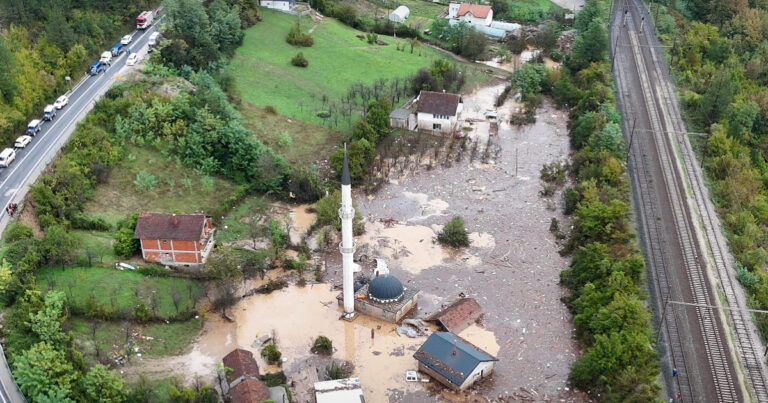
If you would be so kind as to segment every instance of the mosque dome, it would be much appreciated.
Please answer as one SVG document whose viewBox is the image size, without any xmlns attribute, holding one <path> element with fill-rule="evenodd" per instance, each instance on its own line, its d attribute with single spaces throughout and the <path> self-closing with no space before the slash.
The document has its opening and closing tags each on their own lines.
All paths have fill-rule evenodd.
<svg viewBox="0 0 768 403">
<path fill-rule="evenodd" d="M 368 289 L 368 297 L 377 302 L 386 303 L 396 301 L 403 297 L 404 289 L 400 281 L 395 277 L 386 275 L 374 278 L 370 283 Z"/>
</svg>

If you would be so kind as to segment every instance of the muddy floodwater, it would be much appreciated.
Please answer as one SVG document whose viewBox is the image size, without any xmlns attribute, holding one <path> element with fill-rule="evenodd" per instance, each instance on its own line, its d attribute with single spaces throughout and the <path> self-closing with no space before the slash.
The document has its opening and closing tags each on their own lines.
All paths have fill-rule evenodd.
<svg viewBox="0 0 768 403">
<path fill-rule="evenodd" d="M 231 311 L 235 323 L 229 323 L 211 313 L 199 339 L 188 355 L 143 362 L 154 369 L 184 376 L 189 380 L 198 375 L 212 382 L 214 366 L 227 353 L 238 346 L 254 352 L 263 373 L 279 369 L 262 362 L 258 338 L 273 334 L 283 355 L 282 369 L 295 384 L 291 390 L 298 401 L 310 401 L 309 388 L 318 371 L 325 370 L 308 351 L 315 337 L 322 334 L 333 340 L 334 358 L 354 363 L 353 377 L 360 377 L 367 402 L 497 401 L 544 400 L 583 401 L 583 396 L 570 390 L 567 383 L 568 370 L 578 354 L 571 317 L 560 299 L 566 292 L 558 283 L 559 273 L 569 265 L 569 259 L 558 254 L 559 246 L 549 229 L 553 216 L 567 229 L 569 218 L 562 216 L 561 189 L 550 200 L 541 196 L 540 170 L 543 164 L 568 158 L 567 113 L 554 109 L 547 101 L 537 112 L 537 123 L 519 128 L 508 125 L 512 102 L 495 109 L 494 102 L 505 86 L 501 84 L 463 95 L 469 144 L 479 149 L 494 148 L 491 158 L 460 160 L 448 167 L 418 168 L 391 174 L 387 183 L 371 194 L 355 191 L 356 203 L 366 225 L 366 233 L 358 238 L 356 259 L 369 271 L 374 258 L 385 258 L 391 272 L 406 286 L 421 289 L 416 317 L 425 317 L 462 296 L 475 298 L 485 312 L 482 319 L 458 334 L 498 358 L 492 377 L 465 394 L 452 394 L 434 383 L 405 383 L 404 371 L 418 368 L 413 354 L 427 338 L 398 336 L 393 325 L 360 315 L 353 322 L 339 321 L 340 311 L 336 301 L 341 274 L 340 257 L 335 248 L 316 257 L 328 267 L 324 283 L 290 287 L 267 295 L 253 295 L 241 300 Z M 455 214 L 464 218 L 472 246 L 459 250 L 440 247 L 435 238 L 446 222 Z M 302 205 L 291 211 L 291 240 L 300 240 L 315 218 Z M 488 131 L 491 125 L 485 118 L 488 111 L 496 109 L 499 119 L 498 135 Z M 245 284 L 242 291 L 259 284 Z"/>
<path fill-rule="evenodd" d="M 485 331 L 493 335 L 489 348 L 477 342 L 499 358 L 491 381 L 480 386 L 475 392 L 489 399 L 552 399 L 581 400 L 566 389 L 569 367 L 577 356 L 571 316 L 560 299 L 566 292 L 558 283 L 559 272 L 568 266 L 570 260 L 558 254 L 559 247 L 549 229 L 551 217 L 556 217 L 564 229 L 568 223 L 562 212 L 560 191 L 553 199 L 544 199 L 538 194 L 543 187 L 538 175 L 543 163 L 565 160 L 568 156 L 567 113 L 556 109 L 546 102 L 537 112 L 537 123 L 519 128 L 506 124 L 511 106 L 509 102 L 498 109 L 500 123 L 498 135 L 489 135 L 478 123 L 470 134 L 475 141 L 496 143 L 501 150 L 493 163 L 471 162 L 394 177 L 374 195 L 357 195 L 358 210 L 367 220 L 367 233 L 358 240 L 358 245 L 373 244 L 392 270 L 405 284 L 413 284 L 420 288 L 419 316 L 424 316 L 455 300 L 460 293 L 477 299 L 485 313 L 481 327 L 467 329 L 477 336 L 467 338 L 483 340 Z M 460 251 L 441 248 L 435 241 L 436 233 L 454 215 L 462 216 L 470 233 L 471 247 Z M 493 102 L 504 86 L 485 87 L 464 97 L 465 106 L 463 116 L 483 121 L 485 111 L 493 109 Z M 427 395 L 405 391 L 391 400 L 413 402 L 424 401 Z"/>
</svg>

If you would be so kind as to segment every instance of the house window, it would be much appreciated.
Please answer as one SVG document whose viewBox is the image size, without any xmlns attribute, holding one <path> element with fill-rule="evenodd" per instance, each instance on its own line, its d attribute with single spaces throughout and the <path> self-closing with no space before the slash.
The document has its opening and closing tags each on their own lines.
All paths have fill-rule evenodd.
<svg viewBox="0 0 768 403">
<path fill-rule="evenodd" d="M 167 244 L 168 242 L 168 240 L 162 240 L 163 245 L 164 244 Z"/>
<path fill-rule="evenodd" d="M 433 130 L 441 130 L 441 124 L 437 123 L 433 123 Z"/>
</svg>

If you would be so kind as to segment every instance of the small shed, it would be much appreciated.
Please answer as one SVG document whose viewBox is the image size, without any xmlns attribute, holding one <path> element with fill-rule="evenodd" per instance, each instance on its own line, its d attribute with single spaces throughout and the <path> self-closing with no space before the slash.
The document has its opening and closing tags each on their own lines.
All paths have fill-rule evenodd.
<svg viewBox="0 0 768 403">
<path fill-rule="evenodd" d="M 403 5 L 401 5 L 394 10 L 389 16 L 389 20 L 398 23 L 404 23 L 408 17 L 410 13 L 409 8 Z"/>
<path fill-rule="evenodd" d="M 416 125 L 415 117 L 409 109 L 399 108 L 392 111 L 389 116 L 390 127 L 394 129 L 400 128 L 402 129 L 413 130 Z"/>
<path fill-rule="evenodd" d="M 449 332 L 458 333 L 476 322 L 478 318 L 482 315 L 482 309 L 474 298 L 463 298 L 454 302 L 447 307 L 437 312 L 426 318 L 426 321 L 435 322 Z"/>
<path fill-rule="evenodd" d="M 419 363 L 419 370 L 429 375 L 437 381 L 455 391 L 465 390 L 476 382 L 490 375 L 497 359 L 466 340 L 452 333 L 446 332 L 437 332 L 432 334 L 413 356 Z"/>
</svg>

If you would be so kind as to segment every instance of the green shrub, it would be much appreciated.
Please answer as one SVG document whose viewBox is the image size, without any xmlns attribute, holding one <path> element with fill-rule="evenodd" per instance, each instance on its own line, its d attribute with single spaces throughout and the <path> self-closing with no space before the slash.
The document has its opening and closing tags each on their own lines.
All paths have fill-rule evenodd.
<svg viewBox="0 0 768 403">
<path fill-rule="evenodd" d="M 261 356 L 265 358 L 269 364 L 276 364 L 280 363 L 280 361 L 282 354 L 277 348 L 274 344 L 269 344 L 263 348 L 261 352 Z"/>
<path fill-rule="evenodd" d="M 261 377 L 262 381 L 264 381 L 268 387 L 273 387 L 286 384 L 287 379 L 283 371 L 281 371 L 274 373 L 268 373 Z"/>
<path fill-rule="evenodd" d="M 569 215 L 573 214 L 575 212 L 581 197 L 579 193 L 576 189 L 572 188 L 567 188 L 564 192 L 564 199 L 565 203 L 564 208 L 564 214 Z"/>
<path fill-rule="evenodd" d="M 565 182 L 565 176 L 566 170 L 564 165 L 560 162 L 553 162 L 548 164 L 544 164 L 540 172 L 541 179 L 545 182 L 555 185 L 563 185 Z"/>
<path fill-rule="evenodd" d="M 308 61 L 303 54 L 303 52 L 300 52 L 297 54 L 291 59 L 291 63 L 293 66 L 300 67 L 304 68 L 308 66 Z"/>
<path fill-rule="evenodd" d="M 152 311 L 148 308 L 144 302 L 140 302 L 137 306 L 134 311 L 134 317 L 138 322 L 143 323 L 149 321 L 153 316 Z"/>
<path fill-rule="evenodd" d="M 314 42 L 312 37 L 310 34 L 302 32 L 301 28 L 298 22 L 291 28 L 286 38 L 286 42 L 294 46 L 299 47 L 309 47 L 313 46 Z"/>
<path fill-rule="evenodd" d="M 109 231 L 111 227 L 104 219 L 91 217 L 84 213 L 78 213 L 72 217 L 71 221 L 71 225 L 73 229 L 79 229 L 93 231 Z"/>
<path fill-rule="evenodd" d="M 348 378 L 350 375 L 350 371 L 346 366 L 335 361 L 326 366 L 326 377 L 330 380 L 334 380 Z"/>
<path fill-rule="evenodd" d="M 315 340 L 312 347 L 310 351 L 315 354 L 325 355 L 327 356 L 332 354 L 333 350 L 332 341 L 328 337 L 322 336 L 318 336 Z"/>
<path fill-rule="evenodd" d="M 749 271 L 745 266 L 738 262 L 736 262 L 737 276 L 738 281 L 747 289 L 754 289 L 756 285 L 760 283 L 760 277 L 757 275 Z"/>
<path fill-rule="evenodd" d="M 441 232 L 439 233 L 437 238 L 440 243 L 454 247 L 465 247 L 469 246 L 469 239 L 465 227 L 463 219 L 459 216 L 454 216 L 445 226 Z"/>
<path fill-rule="evenodd" d="M 159 182 L 154 175 L 143 170 L 138 172 L 134 181 L 134 184 L 137 192 L 146 192 L 153 191 L 156 186 Z"/>
<path fill-rule="evenodd" d="M 19 240 L 28 239 L 33 237 L 33 233 L 32 228 L 20 222 L 14 222 L 9 225 L 5 232 L 4 236 L 4 240 L 8 243 L 14 242 Z"/>
</svg>

